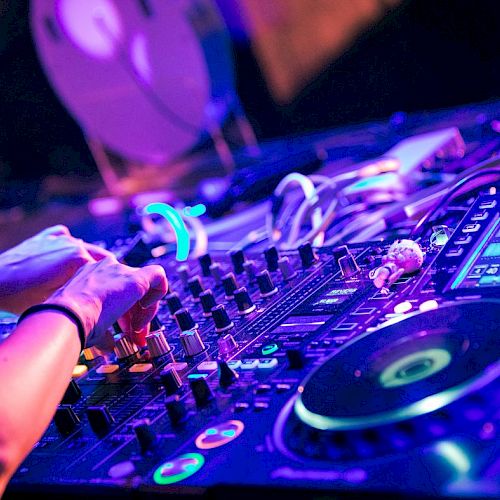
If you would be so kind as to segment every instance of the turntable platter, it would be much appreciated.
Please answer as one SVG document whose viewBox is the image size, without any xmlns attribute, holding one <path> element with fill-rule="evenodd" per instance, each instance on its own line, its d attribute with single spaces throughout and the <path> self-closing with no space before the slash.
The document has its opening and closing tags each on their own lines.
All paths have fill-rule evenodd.
<svg viewBox="0 0 500 500">
<path fill-rule="evenodd" d="M 498 337 L 500 321 L 500 300 L 482 300 L 458 304 L 445 305 L 435 310 L 409 315 L 402 320 L 385 323 L 375 331 L 358 338 L 331 357 L 301 384 L 294 408 L 297 417 L 305 424 L 318 430 L 341 431 L 360 429 L 389 424 L 431 413 L 487 385 L 500 375 L 500 343 Z"/>
</svg>

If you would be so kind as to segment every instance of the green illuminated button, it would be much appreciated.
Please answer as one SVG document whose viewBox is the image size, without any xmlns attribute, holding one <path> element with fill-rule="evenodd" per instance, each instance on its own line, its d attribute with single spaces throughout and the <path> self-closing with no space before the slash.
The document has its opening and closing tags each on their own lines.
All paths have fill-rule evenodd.
<svg viewBox="0 0 500 500">
<path fill-rule="evenodd" d="M 203 467 L 205 460 L 201 454 L 195 453 L 186 453 L 159 466 L 154 473 L 153 478 L 156 484 L 163 485 L 173 484 L 181 481 L 191 476 Z"/>
<path fill-rule="evenodd" d="M 267 345 L 262 348 L 262 354 L 266 356 L 266 355 L 270 355 L 276 352 L 279 348 L 277 344 L 276 343 L 272 343 Z"/>
</svg>

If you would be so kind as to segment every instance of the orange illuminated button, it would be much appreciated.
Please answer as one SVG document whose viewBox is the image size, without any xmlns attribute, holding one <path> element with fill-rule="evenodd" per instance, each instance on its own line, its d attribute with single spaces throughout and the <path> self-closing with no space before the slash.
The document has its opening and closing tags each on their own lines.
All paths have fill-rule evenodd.
<svg viewBox="0 0 500 500">
<path fill-rule="evenodd" d="M 238 420 L 230 420 L 221 424 L 210 427 L 197 436 L 194 444 L 200 449 L 210 449 L 222 446 L 237 438 L 244 430 L 244 423 Z"/>
<path fill-rule="evenodd" d="M 72 377 L 75 378 L 79 378 L 85 375 L 88 371 L 88 367 L 85 365 L 77 364 L 74 368 L 72 373 Z"/>
<path fill-rule="evenodd" d="M 129 370 L 130 373 L 144 373 L 149 371 L 153 369 L 153 365 L 149 363 L 143 363 L 139 364 L 135 364 L 130 367 Z"/>
<path fill-rule="evenodd" d="M 110 364 L 106 365 L 102 365 L 97 368 L 96 371 L 99 374 L 110 374 L 115 372 L 119 370 L 119 366 L 115 364 Z"/>
</svg>

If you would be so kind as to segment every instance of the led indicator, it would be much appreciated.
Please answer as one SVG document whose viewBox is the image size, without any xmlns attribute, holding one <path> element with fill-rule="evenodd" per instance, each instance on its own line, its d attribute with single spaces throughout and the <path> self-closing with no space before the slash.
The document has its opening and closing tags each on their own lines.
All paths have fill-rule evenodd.
<svg viewBox="0 0 500 500">
<path fill-rule="evenodd" d="M 265 355 L 270 355 L 276 352 L 279 348 L 277 344 L 273 343 L 265 346 L 262 348 L 262 354 Z"/>
<path fill-rule="evenodd" d="M 204 450 L 216 448 L 225 445 L 238 437 L 244 431 L 244 423 L 238 420 L 231 420 L 207 429 L 196 437 L 195 443 L 198 448 Z"/>
<path fill-rule="evenodd" d="M 163 485 L 173 484 L 181 481 L 191 476 L 203 467 L 205 460 L 201 454 L 195 453 L 187 453 L 163 464 L 155 470 L 153 477 L 156 484 Z"/>
</svg>

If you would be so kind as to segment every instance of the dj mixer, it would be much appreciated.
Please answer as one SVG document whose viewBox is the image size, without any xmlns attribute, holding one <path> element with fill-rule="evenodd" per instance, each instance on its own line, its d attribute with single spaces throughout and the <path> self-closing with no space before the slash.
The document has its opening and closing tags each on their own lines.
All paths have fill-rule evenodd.
<svg viewBox="0 0 500 500">
<path fill-rule="evenodd" d="M 213 252 L 179 265 L 172 257 L 144 258 L 144 248 L 125 240 L 113 250 L 126 250 L 124 261 L 135 264 L 156 263 L 165 267 L 170 288 L 151 327 L 146 348 L 138 348 L 116 325 L 114 354 L 103 354 L 90 347 L 83 352 L 66 393 L 49 428 L 11 481 L 6 498 L 47 495 L 53 498 L 118 496 L 144 498 L 172 494 L 182 498 L 270 498 L 381 498 L 443 497 L 498 498 L 500 494 L 500 460 L 498 435 L 500 420 L 500 196 L 494 193 L 479 195 L 459 217 L 444 240 L 419 239 L 424 259 L 420 269 L 403 275 L 387 287 L 376 286 L 373 272 L 387 262 L 397 244 L 411 248 L 415 242 L 386 240 L 315 249 L 307 242 L 295 250 L 279 251 L 271 245 L 262 252 Z M 0 334 L 6 337 L 15 325 L 4 319 Z"/>
</svg>

